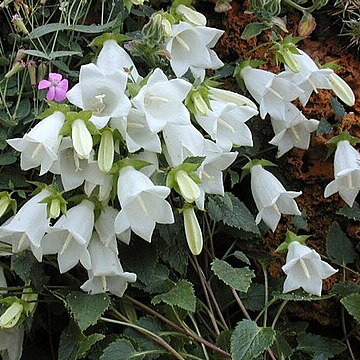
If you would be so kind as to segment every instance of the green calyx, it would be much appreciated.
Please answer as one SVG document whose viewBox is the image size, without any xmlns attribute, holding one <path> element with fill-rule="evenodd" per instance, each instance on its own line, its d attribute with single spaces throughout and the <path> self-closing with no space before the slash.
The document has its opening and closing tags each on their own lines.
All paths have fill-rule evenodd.
<svg viewBox="0 0 360 360">
<path fill-rule="evenodd" d="M 47 217 L 50 219 L 55 219 L 59 217 L 61 213 L 66 215 L 67 209 L 67 204 L 68 202 L 62 196 L 63 192 L 59 192 L 55 191 L 52 194 L 46 197 L 39 202 L 39 203 L 43 203 L 47 204 Z"/>
<path fill-rule="evenodd" d="M 8 192 L 4 191 L 2 192 L 0 192 L 0 218 L 10 211 L 10 209 L 12 210 L 14 214 L 16 213 L 17 205 L 16 200 L 11 198 L 11 196 Z"/>
<path fill-rule="evenodd" d="M 335 136 L 328 141 L 327 140 L 327 144 L 329 144 L 329 150 L 327 156 L 328 157 L 334 152 L 335 152 L 337 145 L 340 141 L 348 141 L 351 145 L 355 145 L 359 143 L 360 143 L 360 139 L 351 135 L 348 131 L 345 131 L 339 134 L 340 135 Z"/>
<path fill-rule="evenodd" d="M 281 253 L 285 253 L 288 249 L 289 244 L 296 241 L 303 245 L 306 245 L 306 240 L 311 236 L 307 235 L 297 235 L 289 230 L 287 230 L 286 234 L 285 241 L 279 245 L 275 252 Z"/>
<path fill-rule="evenodd" d="M 41 120 L 46 118 L 53 114 L 53 113 L 57 111 L 61 112 L 66 116 L 69 111 L 70 111 L 70 107 L 68 105 L 64 104 L 60 104 L 53 101 L 47 101 L 49 108 L 45 110 L 45 111 L 38 115 L 38 118 Z"/>
<path fill-rule="evenodd" d="M 121 170 L 122 169 L 128 166 L 132 167 L 136 170 L 141 170 L 142 168 L 153 164 L 149 162 L 141 160 L 126 158 L 124 158 L 114 163 L 110 171 L 110 174 L 118 175 Z"/>
<path fill-rule="evenodd" d="M 60 130 L 60 135 L 65 136 L 71 136 L 72 132 L 72 125 L 75 120 L 82 120 L 85 124 L 91 135 L 99 135 L 100 133 L 98 129 L 96 127 L 90 120 L 90 119 L 92 115 L 92 111 L 88 110 L 83 110 L 85 111 L 75 112 L 68 112 L 66 115 L 66 119 L 64 123 L 64 124 Z"/>
<path fill-rule="evenodd" d="M 275 60 L 276 64 L 281 62 L 288 66 L 290 70 L 296 73 L 300 72 L 300 67 L 296 59 L 291 55 L 298 55 L 300 54 L 298 50 L 294 45 L 302 39 L 294 37 L 288 36 L 280 42 L 274 44 L 272 48 L 275 50 Z"/>
<path fill-rule="evenodd" d="M 196 87 L 193 87 L 188 94 L 185 100 L 185 104 L 189 111 L 196 116 L 205 116 L 211 108 L 210 104 L 209 95 L 209 90 L 207 86 L 202 84 Z"/>
<path fill-rule="evenodd" d="M 95 38 L 89 45 L 91 47 L 93 47 L 102 48 L 105 42 L 109 40 L 114 40 L 119 44 L 121 45 L 123 42 L 132 40 L 132 38 L 128 36 L 123 34 L 109 33 L 105 33 Z"/>
<path fill-rule="evenodd" d="M 257 165 L 261 165 L 263 167 L 272 167 L 277 166 L 277 165 L 267 160 L 263 159 L 254 159 L 250 161 L 243 167 L 242 168 L 241 180 L 247 175 L 249 174 L 252 167 Z"/>
</svg>

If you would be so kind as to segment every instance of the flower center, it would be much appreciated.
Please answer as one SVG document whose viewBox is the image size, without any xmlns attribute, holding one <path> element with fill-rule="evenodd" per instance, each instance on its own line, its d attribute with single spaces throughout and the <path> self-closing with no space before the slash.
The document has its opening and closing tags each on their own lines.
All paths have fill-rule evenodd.
<svg viewBox="0 0 360 360">
<path fill-rule="evenodd" d="M 139 123 L 129 122 L 127 124 L 127 128 L 130 129 L 141 129 L 145 127 L 145 125 Z"/>
<path fill-rule="evenodd" d="M 97 116 L 101 114 L 104 110 L 106 107 L 104 100 L 106 96 L 105 94 L 99 94 L 101 95 L 96 95 L 95 98 L 96 99 L 92 104 L 92 108 L 93 114 Z"/>
<path fill-rule="evenodd" d="M 295 139 L 295 142 L 298 143 L 299 143 L 301 139 L 300 138 L 300 137 L 294 127 L 290 127 L 291 134 L 292 134 Z"/>
<path fill-rule="evenodd" d="M 165 103 L 165 104 L 170 102 L 169 99 L 151 93 L 147 93 L 145 97 L 144 102 L 146 106 L 151 106 L 155 103 Z"/>
<path fill-rule="evenodd" d="M 182 39 L 180 38 L 182 37 L 179 36 L 175 37 L 175 38 L 179 44 L 179 45 L 185 49 L 185 51 L 189 52 L 190 50 L 190 48 L 186 42 Z"/>
<path fill-rule="evenodd" d="M 210 175 L 204 170 L 202 170 L 202 174 L 209 182 L 213 182 L 214 178 L 215 177 Z"/>
<path fill-rule="evenodd" d="M 43 146 L 42 142 L 41 144 L 40 142 L 35 148 L 33 154 L 31 156 L 31 160 L 33 160 L 34 162 L 34 160 L 38 155 L 41 150 L 42 150 Z"/>
<path fill-rule="evenodd" d="M 51 86 L 53 87 L 57 87 L 58 85 L 58 83 L 54 81 L 51 81 Z"/>
<path fill-rule="evenodd" d="M 219 124 L 231 131 L 234 135 L 235 131 L 234 127 L 233 127 L 224 120 L 223 119 L 219 117 L 217 120 Z"/>
<path fill-rule="evenodd" d="M 306 278 L 310 279 L 310 274 L 306 265 L 306 264 L 302 258 L 299 259 L 299 260 L 301 267 L 303 270 L 306 277 Z"/>
<path fill-rule="evenodd" d="M 61 256 L 68 247 L 72 239 L 72 235 L 69 231 L 69 233 L 60 252 L 60 254 Z"/>
<path fill-rule="evenodd" d="M 19 243 L 17 247 L 17 250 L 20 251 L 22 246 L 23 246 L 24 243 L 26 239 L 26 233 L 24 232 L 19 241 Z"/>
<path fill-rule="evenodd" d="M 284 98 L 276 91 L 270 87 L 268 89 L 269 93 L 270 92 L 277 97 L 282 100 L 284 100 Z"/>
<path fill-rule="evenodd" d="M 141 197 L 140 194 L 138 197 L 137 195 L 137 200 L 145 216 L 148 216 L 149 214 L 144 202 Z"/>
<path fill-rule="evenodd" d="M 102 274 L 101 279 L 103 290 L 105 293 L 107 290 L 107 282 L 106 277 L 107 276 L 103 275 Z"/>
</svg>

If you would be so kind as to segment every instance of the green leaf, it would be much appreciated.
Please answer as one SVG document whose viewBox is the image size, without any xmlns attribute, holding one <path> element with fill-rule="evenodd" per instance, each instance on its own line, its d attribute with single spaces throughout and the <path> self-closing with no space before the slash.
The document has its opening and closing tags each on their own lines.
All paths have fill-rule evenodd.
<svg viewBox="0 0 360 360">
<path fill-rule="evenodd" d="M 52 60 L 61 57 L 67 56 L 71 56 L 75 55 L 82 56 L 82 52 L 78 51 L 54 51 L 49 54 L 49 59 Z"/>
<path fill-rule="evenodd" d="M 82 33 L 95 34 L 107 31 L 113 28 L 118 23 L 118 19 L 114 19 L 114 20 L 107 23 L 103 25 L 94 25 L 96 24 L 88 25 L 75 25 L 75 26 L 58 23 L 52 23 L 40 26 L 35 29 L 29 34 L 29 38 L 37 38 L 53 32 L 67 30 L 74 31 Z"/>
<path fill-rule="evenodd" d="M 333 126 L 325 119 L 321 119 L 319 123 L 319 125 L 317 131 L 317 135 L 322 135 L 330 133 L 333 131 Z"/>
<path fill-rule="evenodd" d="M 253 216 L 244 204 L 237 198 L 232 194 L 226 192 L 224 196 L 217 195 L 209 197 L 207 205 L 207 209 L 212 220 L 217 222 L 221 221 L 225 224 L 232 227 L 257 234 L 260 234 L 258 229 L 255 223 Z"/>
<path fill-rule="evenodd" d="M 341 302 L 349 313 L 353 316 L 358 323 L 360 323 L 360 294 L 352 294 L 348 296 L 342 299 L 341 298 Z"/>
<path fill-rule="evenodd" d="M 268 29 L 270 27 L 269 26 L 262 24 L 264 23 L 255 22 L 247 25 L 241 35 L 241 39 L 246 40 L 248 40 L 258 35 L 264 30 Z"/>
<path fill-rule="evenodd" d="M 356 202 L 355 201 L 352 207 L 350 207 L 347 205 L 344 206 L 344 207 L 337 211 L 337 214 L 341 215 L 349 219 L 356 221 L 360 221 L 360 207 L 358 203 Z"/>
<path fill-rule="evenodd" d="M 331 105 L 336 117 L 341 119 L 346 113 L 343 105 L 339 102 L 337 98 L 333 97 L 331 97 L 330 100 Z"/>
<path fill-rule="evenodd" d="M 104 294 L 89 295 L 82 292 L 74 291 L 66 296 L 66 303 L 70 310 L 72 314 L 74 319 L 77 323 L 81 330 L 85 330 L 91 325 L 95 324 L 99 319 L 102 314 L 107 310 L 110 305 L 110 299 L 108 295 Z"/>
<path fill-rule="evenodd" d="M 0 154 L 0 166 L 9 165 L 15 163 L 17 160 L 17 156 L 11 151 L 6 153 Z"/>
<path fill-rule="evenodd" d="M 322 300 L 330 298 L 334 296 L 334 294 L 324 295 L 320 296 L 320 297 L 315 295 L 309 294 L 302 290 L 299 290 L 294 292 L 288 293 L 272 293 L 273 298 L 275 299 L 291 301 L 309 301 Z"/>
<path fill-rule="evenodd" d="M 152 300 L 152 304 L 158 304 L 161 302 L 174 306 L 174 305 L 179 307 L 187 311 L 191 312 L 195 312 L 196 304 L 196 298 L 194 292 L 193 284 L 186 280 L 180 280 L 171 290 L 166 293 L 155 296 Z"/>
<path fill-rule="evenodd" d="M 339 283 L 336 283 L 332 289 L 331 292 L 333 294 L 340 295 L 338 296 L 344 297 L 348 295 L 356 293 L 360 293 L 360 285 L 355 284 L 351 282 L 343 282 Z"/>
<path fill-rule="evenodd" d="M 338 355 L 346 349 L 346 347 L 341 341 L 331 338 L 322 337 L 317 335 L 306 333 L 307 334 L 302 334 L 297 337 L 298 344 L 297 349 L 313 356 L 322 356 L 322 359 L 332 358 L 336 355 Z"/>
<path fill-rule="evenodd" d="M 107 347 L 100 358 L 100 360 L 122 360 L 139 359 L 139 360 L 143 358 L 143 355 L 140 355 L 135 349 L 130 341 L 125 339 L 118 339 Z"/>
<path fill-rule="evenodd" d="M 255 276 L 254 272 L 247 267 L 239 268 L 234 268 L 229 264 L 223 260 L 215 259 L 212 263 L 211 268 L 215 275 L 220 279 L 226 284 L 232 288 L 237 290 L 241 292 L 247 292 L 251 284 L 251 279 Z"/>
<path fill-rule="evenodd" d="M 326 248 L 327 254 L 336 264 L 341 265 L 345 265 L 354 262 L 354 252 L 353 247 L 351 241 L 347 237 L 337 222 L 333 222 L 328 232 L 326 240 Z"/>
<path fill-rule="evenodd" d="M 247 293 L 240 293 L 239 295 L 246 309 L 253 311 L 260 311 L 264 308 L 265 304 L 265 288 L 264 284 L 252 283 Z"/>
<path fill-rule="evenodd" d="M 85 339 L 85 337 L 80 330 L 76 324 L 72 322 L 62 331 L 60 338 L 58 353 L 58 360 L 76 360 L 80 342 Z"/>
<path fill-rule="evenodd" d="M 239 183 L 240 177 L 238 172 L 228 169 L 230 170 L 227 171 L 230 176 L 231 188 L 232 188 L 237 184 Z"/>
<path fill-rule="evenodd" d="M 19 52 L 25 54 L 30 55 L 36 57 L 43 58 L 47 60 L 50 60 L 50 57 L 45 53 L 41 51 L 37 50 L 30 50 L 20 49 Z"/>
<path fill-rule="evenodd" d="M 233 255 L 234 256 L 241 261 L 247 264 L 248 265 L 250 265 L 250 261 L 248 257 L 241 251 L 235 251 Z"/>
<path fill-rule="evenodd" d="M 96 333 L 92 334 L 87 337 L 79 343 L 79 349 L 78 347 L 76 358 L 79 359 L 80 359 L 86 356 L 86 355 L 89 351 L 93 345 L 105 338 L 105 335 Z"/>
<path fill-rule="evenodd" d="M 233 360 L 251 360 L 255 359 L 262 353 L 272 345 L 275 339 L 275 332 L 272 328 L 258 327 L 255 321 L 248 320 L 244 320 L 238 323 L 231 338 L 231 353 L 233 357 Z"/>
</svg>

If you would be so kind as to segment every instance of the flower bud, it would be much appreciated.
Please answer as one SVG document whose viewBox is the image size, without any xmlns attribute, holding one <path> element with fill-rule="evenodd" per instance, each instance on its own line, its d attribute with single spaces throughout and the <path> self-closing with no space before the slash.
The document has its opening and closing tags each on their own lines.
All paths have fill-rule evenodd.
<svg viewBox="0 0 360 360">
<path fill-rule="evenodd" d="M 59 217 L 61 208 L 61 204 L 59 199 L 56 198 L 52 200 L 50 204 L 49 217 L 55 219 Z"/>
<path fill-rule="evenodd" d="M 215 12 L 219 13 L 223 13 L 228 11 L 232 9 L 232 6 L 230 4 L 231 0 L 218 0 L 215 5 Z"/>
<path fill-rule="evenodd" d="M 12 21 L 14 25 L 16 28 L 17 32 L 22 33 L 25 35 L 28 35 L 29 33 L 29 32 L 26 27 L 21 16 L 17 14 L 16 14 L 12 17 Z"/>
<path fill-rule="evenodd" d="M 296 73 L 300 72 L 300 67 L 298 62 L 293 55 L 289 48 L 283 48 L 282 53 L 285 65 L 287 65 L 290 70 Z"/>
<path fill-rule="evenodd" d="M 206 102 L 199 92 L 195 92 L 192 97 L 194 107 L 194 111 L 195 111 L 194 115 L 205 116 L 206 116 L 209 110 L 208 106 Z"/>
<path fill-rule="evenodd" d="M 73 143 L 74 148 L 80 160 L 81 159 L 88 159 L 93 146 L 92 136 L 86 126 L 85 121 L 78 119 L 73 122 L 71 126 L 72 130 L 72 134 L 71 135 Z"/>
<path fill-rule="evenodd" d="M 19 320 L 21 316 L 23 309 L 23 305 L 17 302 L 14 302 L 0 317 L 0 329 L 11 328 L 15 326 Z"/>
<path fill-rule="evenodd" d="M 24 288 L 21 298 L 21 300 L 25 301 L 28 303 L 25 310 L 26 315 L 33 313 L 37 305 L 38 295 L 39 294 L 35 293 L 33 289 L 29 287 L 25 287 L 27 288 Z"/>
<path fill-rule="evenodd" d="M 7 192 L 1 192 L 0 195 L 0 218 L 8 211 L 13 201 L 10 196 Z"/>
<path fill-rule="evenodd" d="M 304 12 L 304 13 L 299 23 L 298 30 L 299 36 L 303 37 L 307 37 L 308 36 L 314 31 L 316 27 L 316 23 L 315 19 L 310 13 Z"/>
<path fill-rule="evenodd" d="M 187 208 L 183 209 L 184 223 L 187 242 L 190 250 L 193 255 L 198 255 L 201 253 L 203 246 L 203 239 L 201 229 L 193 208 L 192 206 Z"/>
<path fill-rule="evenodd" d="M 25 63 L 21 60 L 15 62 L 10 70 L 5 74 L 5 78 L 11 78 L 11 77 L 25 68 Z"/>
<path fill-rule="evenodd" d="M 192 178 L 191 180 L 191 178 L 187 172 L 183 170 L 180 170 L 176 172 L 175 177 L 175 181 L 176 181 L 180 191 L 180 193 L 186 201 L 186 202 L 191 203 L 198 199 L 200 195 L 200 190 L 198 186 Z"/>
<path fill-rule="evenodd" d="M 355 96 L 351 88 L 350 87 L 341 77 L 334 73 L 333 73 L 329 75 L 328 79 L 331 85 L 332 85 L 332 89 L 335 93 L 345 104 L 349 106 L 353 106 L 355 103 Z"/>
<path fill-rule="evenodd" d="M 184 20 L 185 21 L 193 25 L 198 26 L 206 26 L 206 17 L 202 14 L 182 4 L 181 4 L 176 8 L 176 12 L 182 15 Z"/>
<path fill-rule="evenodd" d="M 45 78 L 45 77 L 47 73 L 47 64 L 44 62 L 40 62 L 40 64 L 38 66 L 38 81 L 37 81 L 38 83 Z"/>
<path fill-rule="evenodd" d="M 35 88 L 37 84 L 36 73 L 36 65 L 35 61 L 31 60 L 30 60 L 27 65 L 28 73 L 29 71 L 30 82 L 32 87 Z"/>
<path fill-rule="evenodd" d="M 101 171 L 106 173 L 110 171 L 112 167 L 114 158 L 114 142 L 113 135 L 111 130 L 106 129 L 102 133 L 101 138 L 98 155 L 98 165 Z"/>
</svg>

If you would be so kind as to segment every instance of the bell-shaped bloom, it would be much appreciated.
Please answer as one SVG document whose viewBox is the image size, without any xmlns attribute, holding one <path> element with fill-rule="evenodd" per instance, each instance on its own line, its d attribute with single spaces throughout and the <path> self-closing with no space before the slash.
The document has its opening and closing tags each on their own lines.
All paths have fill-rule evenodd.
<svg viewBox="0 0 360 360">
<path fill-rule="evenodd" d="M 290 150 L 294 147 L 302 149 L 307 149 L 309 148 L 311 133 L 318 129 L 319 120 L 312 119 L 308 120 L 293 104 L 289 103 L 287 106 L 286 114 L 287 120 L 271 118 L 271 121 L 275 135 L 273 139 L 269 143 L 278 147 L 278 152 L 277 157 L 280 157 Z"/>
<path fill-rule="evenodd" d="M 88 272 L 89 278 L 81 287 L 81 289 L 91 294 L 95 294 L 109 292 L 118 296 L 122 297 L 127 287 L 129 282 L 136 282 L 136 274 L 132 273 L 124 272 L 119 260 L 118 255 L 102 243 L 96 233 L 94 233 L 89 244 L 89 251 L 91 259 L 91 268 Z"/>
<path fill-rule="evenodd" d="M 117 254 L 118 253 L 116 237 L 115 229 L 114 225 L 117 214 L 118 215 L 119 211 L 110 206 L 106 205 L 108 206 L 104 206 L 95 224 L 95 229 L 98 235 L 101 242 L 107 247 Z"/>
<path fill-rule="evenodd" d="M 294 199 L 302 194 L 302 192 L 287 191 L 280 182 L 273 174 L 266 170 L 260 165 L 256 165 L 251 168 L 251 190 L 256 205 L 259 212 L 256 218 L 257 225 L 262 220 L 274 232 L 280 220 L 281 214 L 302 215 Z"/>
<path fill-rule="evenodd" d="M 150 178 L 155 172 L 161 172 L 159 169 L 159 162 L 157 154 L 153 152 L 146 151 L 142 151 L 135 154 L 131 154 L 129 157 L 133 159 L 142 160 L 152 164 L 147 166 L 139 170 L 148 177 Z"/>
<path fill-rule="evenodd" d="M 285 118 L 285 105 L 294 100 L 303 94 L 303 92 L 300 88 L 290 81 L 265 70 L 255 69 L 249 66 L 245 66 L 241 71 L 241 75 L 249 92 L 260 105 L 260 115 L 263 120 L 268 112 L 271 117 L 280 118 Z"/>
<path fill-rule="evenodd" d="M 68 81 L 67 79 L 63 79 L 63 75 L 56 73 L 49 73 L 49 80 L 41 80 L 38 85 L 38 89 L 48 89 L 47 95 L 46 96 L 47 100 L 51 100 L 49 101 L 55 100 L 56 102 L 60 102 L 66 98 L 66 93 L 68 89 Z"/>
<path fill-rule="evenodd" d="M 94 113 L 90 119 L 98 128 L 103 128 L 108 122 L 111 117 L 119 117 L 127 115 L 131 107 L 130 101 L 124 92 L 125 92 L 128 77 L 124 72 L 120 71 L 112 73 L 104 73 L 93 63 L 81 66 L 79 78 L 79 83 L 75 85 L 72 89 L 67 92 L 67 98 L 71 103 L 84 110 L 90 110 Z"/>
<path fill-rule="evenodd" d="M 98 56 L 96 64 L 103 73 L 107 75 L 118 72 L 119 71 L 123 72 L 130 77 L 133 81 L 137 82 L 140 78 L 136 68 L 131 58 L 127 52 L 114 40 L 105 41 L 101 50 Z"/>
<path fill-rule="evenodd" d="M 29 248 L 30 248 L 36 258 L 40 261 L 41 255 L 40 245 L 43 237 L 49 226 L 49 221 L 47 218 L 47 204 L 39 202 L 50 195 L 50 191 L 44 190 L 34 196 L 22 206 L 18 212 L 3 225 L 0 228 L 0 240 L 5 243 L 12 245 L 12 252 L 17 253 Z"/>
<path fill-rule="evenodd" d="M 57 152 L 59 148 L 62 137 L 58 134 L 64 123 L 65 119 L 64 113 L 56 111 L 53 114 L 42 120 L 22 138 L 16 138 L 7 140 L 8 144 L 21 153 L 21 160 L 20 165 L 22 170 L 28 170 L 36 167 L 40 165 L 40 176 L 46 173 L 51 167 L 55 160 L 57 160 Z"/>
<path fill-rule="evenodd" d="M 325 279 L 334 274 L 338 271 L 322 260 L 320 256 L 316 251 L 305 246 L 296 241 L 294 241 L 289 244 L 286 260 L 286 264 L 281 268 L 287 276 L 283 288 L 283 292 L 286 293 L 301 288 L 308 293 L 314 295 L 321 296 L 322 284 L 322 280 Z"/>
<path fill-rule="evenodd" d="M 189 207 L 184 209 L 183 209 L 182 213 L 184 218 L 184 224 L 186 237 L 188 245 L 190 250 L 193 255 L 198 255 L 201 253 L 203 246 L 203 238 L 201 229 L 193 207 Z"/>
<path fill-rule="evenodd" d="M 203 81 L 205 74 L 205 69 L 217 69 L 223 66 L 223 63 L 212 49 L 224 32 L 220 30 L 203 26 L 195 26 L 185 22 L 180 22 L 180 23 L 172 26 L 172 35 L 166 45 L 166 50 L 171 53 L 170 65 L 177 77 L 181 77 L 190 69 L 195 79 L 198 78 Z"/>
<path fill-rule="evenodd" d="M 17 326 L 8 329 L 4 329 L 0 330 L 0 357 L 4 360 L 20 360 L 23 350 L 24 330 L 24 326 Z"/>
<path fill-rule="evenodd" d="M 250 130 L 245 123 L 247 121 L 252 117 L 258 114 L 258 111 L 252 107 L 248 106 L 239 106 L 232 103 L 227 104 L 227 103 L 216 101 L 210 101 L 211 109 L 206 116 L 196 116 L 196 119 L 200 126 L 210 135 L 212 139 L 216 141 L 217 145 L 225 150 L 229 150 L 234 146 L 252 146 L 253 144 L 252 135 Z"/>
<path fill-rule="evenodd" d="M 66 215 L 62 215 L 58 221 L 48 230 L 48 234 L 42 239 L 41 247 L 43 254 L 58 254 L 58 262 L 60 273 L 64 273 L 72 268 L 80 261 L 83 266 L 88 270 L 91 266 L 91 261 L 89 253 L 87 249 L 94 227 L 94 207 L 93 203 L 87 200 L 83 200 L 81 203 L 68 210 Z"/>
<path fill-rule="evenodd" d="M 113 118 L 111 121 L 111 126 L 119 130 L 125 141 L 129 152 L 134 153 L 142 148 L 145 150 L 153 152 L 161 153 L 161 144 L 159 136 L 155 133 L 151 131 L 146 120 L 146 116 L 142 111 L 132 108 L 127 117 L 117 118 Z"/>
<path fill-rule="evenodd" d="M 201 133 L 191 124 L 187 125 L 182 125 L 168 124 L 163 131 L 163 136 L 165 141 L 166 149 L 164 149 L 165 155 L 170 166 L 175 167 L 182 163 L 187 157 L 194 156 L 202 156 L 204 149 L 204 139 Z"/>
<path fill-rule="evenodd" d="M 146 85 L 143 86 L 133 100 L 134 105 L 145 114 L 146 121 L 151 132 L 156 133 L 162 130 L 168 123 L 179 124 L 190 124 L 190 114 L 183 102 L 190 90 L 192 86 L 189 82 L 182 79 L 175 79 L 169 80 L 160 68 L 156 68 L 153 73 L 149 78 Z"/>
<path fill-rule="evenodd" d="M 352 207 L 356 197 L 360 190 L 360 155 L 356 149 L 346 140 L 342 140 L 337 143 L 334 160 L 334 175 L 335 179 L 326 186 L 324 196 L 328 197 L 337 192 L 348 205 Z"/>
<path fill-rule="evenodd" d="M 306 53 L 299 49 L 297 49 L 300 54 L 292 54 L 292 55 L 298 64 L 301 71 L 295 73 L 290 70 L 286 65 L 285 67 L 286 71 L 278 75 L 281 77 L 287 79 L 295 84 L 303 90 L 303 94 L 299 95 L 299 99 L 305 107 L 310 97 L 313 92 L 317 93 L 319 89 L 331 89 L 332 86 L 328 80 L 329 75 L 334 71 L 330 69 L 320 69 L 312 59 Z"/>
<path fill-rule="evenodd" d="M 124 167 L 120 172 L 118 182 L 118 197 L 122 209 L 115 219 L 115 230 L 117 234 L 121 234 L 129 228 L 140 237 L 150 242 L 156 223 L 169 224 L 173 223 L 174 219 L 171 206 L 165 199 L 170 194 L 170 189 L 165 186 L 155 186 L 147 176 L 131 167 Z"/>
</svg>

